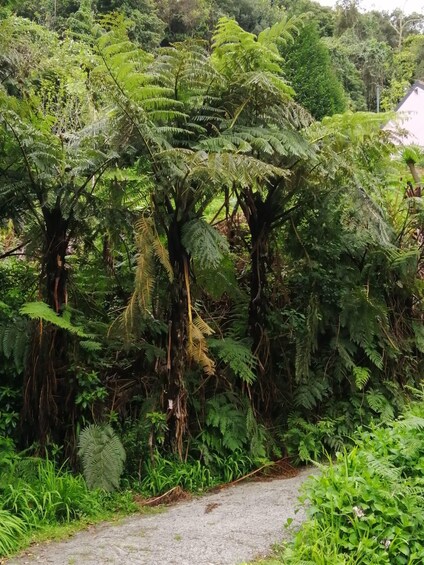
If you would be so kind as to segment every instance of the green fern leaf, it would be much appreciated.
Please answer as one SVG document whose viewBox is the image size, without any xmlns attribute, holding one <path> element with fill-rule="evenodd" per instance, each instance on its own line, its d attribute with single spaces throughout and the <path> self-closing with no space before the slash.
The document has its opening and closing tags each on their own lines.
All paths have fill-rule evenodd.
<svg viewBox="0 0 424 565">
<path fill-rule="evenodd" d="M 79 447 L 78 454 L 81 458 L 83 467 L 83 471 L 87 484 L 90 489 L 94 489 L 99 488 L 108 491 L 113 491 L 119 487 L 119 483 L 124 467 L 124 463 L 126 458 L 125 451 L 120 440 L 113 430 L 110 425 L 100 425 L 92 424 L 82 430 L 79 440 Z"/>
<path fill-rule="evenodd" d="M 91 336 L 85 332 L 82 328 L 71 323 L 66 317 L 60 316 L 47 304 L 41 301 L 37 302 L 30 302 L 23 305 L 20 310 L 20 313 L 28 316 L 32 319 L 38 319 L 52 324 L 71 333 L 83 338 L 89 338 Z"/>
<path fill-rule="evenodd" d="M 217 339 L 208 339 L 208 345 L 211 351 L 215 353 L 216 356 L 230 368 L 235 375 L 248 384 L 252 384 L 256 378 L 255 371 L 257 364 L 257 360 L 251 352 L 250 347 L 244 342 L 229 338 L 219 340 Z"/>
<path fill-rule="evenodd" d="M 371 375 L 369 369 L 368 369 L 364 367 L 359 367 L 355 366 L 353 369 L 353 373 L 355 381 L 355 384 L 358 389 L 359 390 L 363 390 L 369 380 Z"/>
<path fill-rule="evenodd" d="M 203 220 L 194 220 L 183 226 L 182 241 L 183 245 L 192 256 L 194 262 L 198 264 L 201 269 L 209 268 L 213 269 L 218 267 L 222 261 L 224 256 L 229 252 L 228 241 L 215 229 Z"/>
</svg>

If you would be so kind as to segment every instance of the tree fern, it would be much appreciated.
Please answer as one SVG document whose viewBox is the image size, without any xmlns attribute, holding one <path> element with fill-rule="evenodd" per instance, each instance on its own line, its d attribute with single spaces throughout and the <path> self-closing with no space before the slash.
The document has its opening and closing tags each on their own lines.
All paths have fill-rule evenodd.
<svg viewBox="0 0 424 565">
<path fill-rule="evenodd" d="M 119 487 L 120 478 L 122 474 L 126 457 L 124 449 L 120 440 L 113 430 L 110 425 L 99 425 L 93 424 L 83 429 L 80 435 L 78 454 L 81 459 L 85 479 L 89 488 L 94 489 L 99 488 L 108 491 L 113 491 Z"/>
</svg>

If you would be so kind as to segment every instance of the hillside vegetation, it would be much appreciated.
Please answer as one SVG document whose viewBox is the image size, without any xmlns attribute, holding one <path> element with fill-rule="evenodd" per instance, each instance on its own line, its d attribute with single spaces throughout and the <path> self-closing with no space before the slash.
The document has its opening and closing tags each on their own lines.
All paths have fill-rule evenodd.
<svg viewBox="0 0 424 565">
<path fill-rule="evenodd" d="M 416 147 L 401 152 L 382 128 L 389 115 L 374 113 L 377 83 L 381 93 L 381 106 L 390 109 L 413 78 L 420 78 L 421 19 L 400 14 L 361 13 L 355 3 L 343 3 L 334 11 L 312 3 L 160 1 L 28 1 L 7 3 L 0 12 L 0 437 L 6 448 L 3 463 L 12 474 L 17 461 L 32 461 L 30 483 L 21 482 L 25 503 L 11 498 L 10 485 L 0 483 L 0 511 L 12 514 L 3 552 L 23 523 L 36 524 L 50 511 L 28 486 L 40 482 L 40 473 L 52 473 L 62 486 L 70 480 L 83 509 L 61 499 L 51 503 L 60 522 L 85 514 L 95 495 L 129 486 L 147 495 L 157 495 L 177 485 L 193 491 L 236 479 L 259 466 L 288 455 L 300 463 L 342 450 L 356 428 L 393 420 L 403 409 L 411 388 L 419 386 L 423 369 L 423 207 L 419 189 L 422 154 Z"/>
</svg>

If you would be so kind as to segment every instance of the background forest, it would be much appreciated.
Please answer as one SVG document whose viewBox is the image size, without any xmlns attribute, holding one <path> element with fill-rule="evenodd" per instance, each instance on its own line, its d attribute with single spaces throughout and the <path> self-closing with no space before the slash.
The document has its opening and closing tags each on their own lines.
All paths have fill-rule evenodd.
<svg viewBox="0 0 424 565">
<path fill-rule="evenodd" d="M 115 489 L 122 473 L 128 485 L 156 495 L 177 483 L 187 488 L 200 488 L 236 478 L 268 460 L 290 455 L 302 462 L 340 448 L 356 428 L 375 419 L 392 420 L 422 376 L 424 345 L 423 308 L 423 206 L 418 192 L 405 189 L 419 178 L 422 157 L 418 149 L 398 150 L 382 127 L 388 115 L 375 113 L 379 91 L 381 108 L 392 110 L 413 80 L 424 78 L 422 15 L 361 13 L 356 2 L 343 2 L 334 10 L 308 1 L 154 0 L 26 0 L 7 3 L 0 11 L 0 370 L 0 463 L 9 469 L 18 449 L 77 467 L 79 451 L 89 485 Z M 5 512 L 19 504 L 3 490 Z"/>
</svg>

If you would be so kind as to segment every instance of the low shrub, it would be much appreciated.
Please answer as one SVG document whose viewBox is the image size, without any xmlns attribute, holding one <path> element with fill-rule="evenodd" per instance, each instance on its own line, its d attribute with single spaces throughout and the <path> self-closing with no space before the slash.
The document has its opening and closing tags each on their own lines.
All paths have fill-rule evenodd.
<svg viewBox="0 0 424 565">
<path fill-rule="evenodd" d="M 373 425 L 367 430 L 358 431 L 352 450 L 337 453 L 336 462 L 330 461 L 328 466 L 321 466 L 321 474 L 310 479 L 305 486 L 303 500 L 309 504 L 309 518 L 296 535 L 294 541 L 283 554 L 282 561 L 285 565 L 316 564 L 352 565 L 367 564 L 379 565 L 388 564 L 399 565 L 424 563 L 424 538 L 422 534 L 422 525 L 424 521 L 424 402 L 411 406 L 401 419 L 384 425 Z"/>
</svg>

